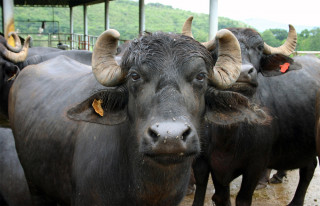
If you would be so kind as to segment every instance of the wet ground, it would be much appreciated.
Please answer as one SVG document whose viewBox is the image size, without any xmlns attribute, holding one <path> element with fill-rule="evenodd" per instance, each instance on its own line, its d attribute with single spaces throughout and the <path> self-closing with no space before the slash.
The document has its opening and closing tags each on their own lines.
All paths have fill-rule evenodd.
<svg viewBox="0 0 320 206">
<path fill-rule="evenodd" d="M 254 206 L 285 206 L 290 202 L 293 197 L 298 183 L 299 177 L 298 170 L 288 171 L 287 178 L 284 179 L 283 184 L 269 184 L 266 188 L 255 191 L 252 204 Z M 319 165 L 316 169 L 314 176 L 309 186 L 305 199 L 304 206 L 320 206 L 320 170 Z M 231 198 L 232 205 L 235 205 L 235 197 L 239 190 L 241 182 L 241 176 L 233 181 L 230 185 L 231 189 Z M 211 181 L 210 181 L 207 188 L 205 206 L 212 206 L 211 198 L 214 192 L 214 188 Z M 193 199 L 193 193 L 192 195 L 186 196 L 180 206 L 191 206 Z"/>
</svg>

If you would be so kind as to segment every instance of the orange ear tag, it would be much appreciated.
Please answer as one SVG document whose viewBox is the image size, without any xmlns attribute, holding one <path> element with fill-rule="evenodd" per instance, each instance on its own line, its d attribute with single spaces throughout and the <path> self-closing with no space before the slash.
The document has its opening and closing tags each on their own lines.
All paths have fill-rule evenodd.
<svg viewBox="0 0 320 206">
<path fill-rule="evenodd" d="M 92 104 L 93 109 L 94 107 L 95 112 L 101 116 L 105 115 L 104 114 L 104 112 L 101 106 L 101 105 L 103 101 L 101 99 L 97 100 L 95 98 Z"/>
<path fill-rule="evenodd" d="M 285 63 L 282 65 L 280 65 L 280 69 L 281 67 L 280 71 L 283 73 L 284 73 L 289 69 L 290 63 Z"/>
</svg>

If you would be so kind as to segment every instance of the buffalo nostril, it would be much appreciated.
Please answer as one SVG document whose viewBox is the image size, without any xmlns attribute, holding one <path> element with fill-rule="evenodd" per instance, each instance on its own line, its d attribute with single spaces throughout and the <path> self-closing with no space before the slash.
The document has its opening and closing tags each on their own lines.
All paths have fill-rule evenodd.
<svg viewBox="0 0 320 206">
<path fill-rule="evenodd" d="M 150 127 L 148 130 L 148 134 L 153 140 L 155 143 L 157 141 L 160 135 L 152 129 Z"/>
<path fill-rule="evenodd" d="M 250 74 L 254 72 L 254 69 L 252 67 L 248 72 L 248 74 Z"/>
<path fill-rule="evenodd" d="M 184 130 L 184 133 L 182 135 L 182 140 L 185 141 L 186 141 L 187 137 L 189 136 L 191 132 L 191 128 L 189 126 L 185 132 Z"/>
</svg>

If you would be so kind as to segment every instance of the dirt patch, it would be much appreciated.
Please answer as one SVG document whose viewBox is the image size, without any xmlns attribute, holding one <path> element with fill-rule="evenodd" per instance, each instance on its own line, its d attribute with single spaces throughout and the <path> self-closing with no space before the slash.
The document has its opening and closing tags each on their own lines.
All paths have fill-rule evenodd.
<svg viewBox="0 0 320 206">
<path fill-rule="evenodd" d="M 299 179 L 299 170 L 288 171 L 287 178 L 284 179 L 283 184 L 270 184 L 265 188 L 254 192 L 252 205 L 257 206 L 265 206 L 286 205 L 290 202 L 294 195 Z M 314 176 L 309 186 L 305 199 L 304 206 L 320 206 L 320 170 L 319 165 L 316 169 Z M 232 205 L 235 205 L 235 198 L 240 188 L 241 180 L 241 176 L 233 181 L 230 185 L 231 191 L 231 198 Z M 211 179 L 207 188 L 205 203 L 205 206 L 212 206 L 211 198 L 214 192 L 214 188 Z M 193 201 L 194 195 L 186 196 L 180 206 L 191 206 Z"/>
</svg>

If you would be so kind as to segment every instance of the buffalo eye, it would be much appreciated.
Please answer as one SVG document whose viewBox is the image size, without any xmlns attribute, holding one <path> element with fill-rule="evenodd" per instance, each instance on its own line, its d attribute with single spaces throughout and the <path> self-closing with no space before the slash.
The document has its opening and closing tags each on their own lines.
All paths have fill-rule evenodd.
<svg viewBox="0 0 320 206">
<path fill-rule="evenodd" d="M 133 71 L 130 75 L 131 79 L 134 81 L 136 81 L 140 79 L 140 75 L 138 73 L 134 72 Z"/>
<path fill-rule="evenodd" d="M 203 81 L 205 79 L 206 75 L 203 73 L 199 73 L 196 77 L 197 80 L 199 81 Z"/>
<path fill-rule="evenodd" d="M 259 49 L 260 51 L 264 49 L 264 46 L 263 45 L 259 45 L 258 47 L 258 51 Z"/>
</svg>

